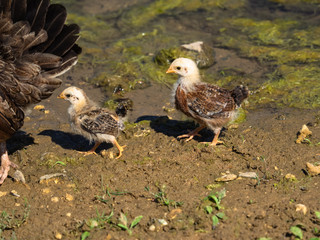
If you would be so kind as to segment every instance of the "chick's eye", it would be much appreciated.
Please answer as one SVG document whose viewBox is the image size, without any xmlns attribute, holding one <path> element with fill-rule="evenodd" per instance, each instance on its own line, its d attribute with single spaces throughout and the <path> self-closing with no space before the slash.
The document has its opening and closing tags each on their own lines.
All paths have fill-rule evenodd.
<svg viewBox="0 0 320 240">
<path fill-rule="evenodd" d="M 181 67 L 179 66 L 175 68 L 178 70 L 181 70 Z"/>
<path fill-rule="evenodd" d="M 70 94 L 66 94 L 66 96 L 68 99 L 71 95 Z"/>
</svg>

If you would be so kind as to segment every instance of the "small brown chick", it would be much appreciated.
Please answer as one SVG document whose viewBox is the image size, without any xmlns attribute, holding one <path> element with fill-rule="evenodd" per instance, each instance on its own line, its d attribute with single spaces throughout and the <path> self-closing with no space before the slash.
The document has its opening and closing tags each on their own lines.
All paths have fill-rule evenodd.
<svg viewBox="0 0 320 240">
<path fill-rule="evenodd" d="M 187 141 L 191 140 L 194 136 L 199 135 L 198 132 L 207 127 L 214 131 L 215 135 L 211 145 L 214 146 L 219 142 L 218 139 L 222 127 L 234 118 L 237 113 L 237 108 L 241 105 L 242 101 L 248 97 L 249 92 L 247 87 L 239 86 L 232 90 L 223 89 L 217 86 L 202 82 L 200 76 L 198 68 L 195 62 L 186 58 L 179 58 L 173 61 L 166 73 L 175 73 L 179 75 L 179 78 L 174 88 L 174 96 L 176 108 L 185 114 L 198 122 L 200 126 L 191 132 L 177 137 L 180 138 L 184 138 L 188 137 Z"/>
<path fill-rule="evenodd" d="M 95 144 L 92 149 L 85 153 L 86 155 L 90 154 L 95 153 L 96 148 L 103 142 L 110 142 L 116 146 L 119 150 L 119 154 L 117 158 L 121 157 L 125 146 L 120 146 L 115 138 L 119 135 L 120 130 L 123 130 L 124 125 L 121 118 L 107 109 L 98 107 L 90 100 L 88 98 L 83 90 L 79 88 L 73 86 L 64 90 L 58 97 L 69 101 L 71 105 L 68 110 L 72 127 L 77 132 L 88 139 L 91 143 L 94 140 Z"/>
</svg>

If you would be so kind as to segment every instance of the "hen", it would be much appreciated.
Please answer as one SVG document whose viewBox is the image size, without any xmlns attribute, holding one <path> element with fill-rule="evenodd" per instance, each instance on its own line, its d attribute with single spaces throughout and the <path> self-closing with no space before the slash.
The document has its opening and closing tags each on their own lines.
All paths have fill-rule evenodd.
<svg viewBox="0 0 320 240">
<path fill-rule="evenodd" d="M 115 138 L 119 135 L 120 130 L 123 130 L 124 127 L 123 122 L 121 117 L 105 108 L 98 107 L 88 98 L 83 90 L 79 88 L 75 87 L 69 87 L 62 92 L 58 97 L 69 101 L 71 105 L 68 110 L 70 118 L 71 124 L 74 130 L 82 135 L 87 138 L 90 142 L 95 141 L 95 144 L 92 149 L 85 153 L 86 155 L 94 153 L 98 146 L 103 142 L 110 142 L 116 146 L 119 150 L 119 154 L 116 158 L 121 158 L 124 146 L 120 146 Z"/>
<path fill-rule="evenodd" d="M 248 97 L 249 92 L 247 87 L 239 86 L 232 90 L 223 89 L 217 86 L 202 82 L 200 76 L 198 68 L 195 62 L 186 58 L 179 58 L 173 61 L 166 73 L 175 73 L 179 75 L 179 78 L 174 88 L 175 107 L 188 116 L 196 120 L 201 125 L 191 132 L 177 137 L 180 138 L 184 138 L 188 137 L 187 141 L 191 140 L 194 136 L 198 135 L 198 132 L 207 127 L 214 131 L 215 135 L 211 145 L 214 146 L 219 142 L 218 138 L 222 127 L 235 117 L 237 112 L 237 108 L 241 105 L 242 101 Z"/>
<path fill-rule="evenodd" d="M 75 43 L 79 37 L 79 26 L 75 24 L 66 25 L 65 22 L 67 14 L 65 9 L 62 5 L 56 4 L 50 4 L 50 0 L 0 0 L 0 153 L 1 157 L 0 184 L 2 184 L 6 178 L 11 167 L 15 168 L 18 166 L 10 161 L 6 147 L 6 142 L 16 131 L 22 127 L 24 119 L 24 114 L 23 109 L 29 105 L 36 103 L 51 96 L 54 90 L 61 85 L 61 81 L 57 77 L 70 69 L 77 61 L 78 56 L 82 49 Z"/>
</svg>

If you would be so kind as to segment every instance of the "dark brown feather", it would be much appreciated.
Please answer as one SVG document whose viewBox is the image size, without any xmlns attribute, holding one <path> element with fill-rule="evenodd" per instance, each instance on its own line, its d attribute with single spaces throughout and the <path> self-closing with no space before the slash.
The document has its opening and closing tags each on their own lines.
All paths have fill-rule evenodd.
<svg viewBox="0 0 320 240">
<path fill-rule="evenodd" d="M 50 96 L 57 87 L 61 86 L 61 80 L 54 77 L 61 74 L 69 69 L 76 63 L 79 53 L 81 52 L 75 42 L 78 38 L 79 28 L 77 25 L 72 25 L 65 28 L 66 11 L 64 7 L 60 5 L 53 5 L 49 6 L 49 0 L 11 0 L 0 0 L 0 110 L 0 139 L 6 139 L 22 126 L 23 122 L 23 113 L 21 108 L 33 103 L 36 103 Z M 49 46 L 54 54 L 46 53 L 42 52 Z M 48 73 L 50 71 L 56 72 L 55 75 Z M 6 128 L 8 132 L 3 132 Z"/>
<path fill-rule="evenodd" d="M 66 10 L 62 5 L 54 4 L 53 4 L 49 6 L 49 7 L 46 18 L 46 23 L 44 28 L 47 32 L 48 36 L 48 40 L 45 42 L 37 46 L 32 49 L 32 52 L 44 52 L 51 44 L 55 39 L 58 34 L 60 33 L 63 28 L 67 15 Z"/>
<path fill-rule="evenodd" d="M 39 31 L 44 27 L 46 19 L 46 14 L 49 6 L 50 0 L 27 0 L 27 15 L 26 17 L 30 24 L 31 28 L 31 30 L 38 34 Z"/>
<path fill-rule="evenodd" d="M 27 19 L 26 18 L 27 6 L 27 0 L 12 0 L 11 13 L 11 17 L 14 23 L 15 22 L 16 22 Z"/>
<path fill-rule="evenodd" d="M 47 48 L 46 52 L 54 54 L 59 56 L 63 56 L 65 54 L 73 47 L 75 43 L 78 39 L 80 30 L 79 26 L 75 24 L 70 24 L 72 25 L 65 25 L 62 30 L 61 32 L 52 43 L 49 48 Z"/>
</svg>

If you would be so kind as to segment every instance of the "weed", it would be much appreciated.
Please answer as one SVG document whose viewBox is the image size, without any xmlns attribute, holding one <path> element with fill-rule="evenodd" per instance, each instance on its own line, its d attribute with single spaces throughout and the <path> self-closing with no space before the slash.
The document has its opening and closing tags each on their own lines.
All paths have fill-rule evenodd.
<svg viewBox="0 0 320 240">
<path fill-rule="evenodd" d="M 227 190 L 223 189 L 222 190 L 215 193 L 212 193 L 203 199 L 203 201 L 209 201 L 209 204 L 204 207 L 205 210 L 207 214 L 212 215 L 211 217 L 212 223 L 212 227 L 215 228 L 219 223 L 221 219 L 226 219 L 225 213 L 221 211 L 219 211 L 223 209 L 223 207 L 221 204 L 222 199 L 226 196 L 226 191 Z M 215 208 L 219 212 L 215 213 L 214 212 Z M 214 203 L 214 206 L 212 206 L 212 203 Z"/>
<path fill-rule="evenodd" d="M 10 213 L 9 215 L 6 211 L 2 211 L 2 212 L 0 215 L 0 231 L 17 228 L 21 226 L 22 224 L 26 222 L 29 217 L 30 210 L 30 206 L 27 201 L 26 199 L 25 201 L 24 208 L 22 216 L 19 214 L 15 214 L 14 210 L 11 215 Z"/>
<path fill-rule="evenodd" d="M 135 217 L 133 221 L 131 223 L 129 227 L 128 225 L 128 221 L 126 215 L 122 213 L 120 213 L 119 222 L 121 222 L 116 225 L 122 229 L 126 230 L 129 234 L 130 236 L 132 233 L 132 229 L 140 222 L 143 217 L 142 215 Z"/>
<path fill-rule="evenodd" d="M 103 212 L 101 215 L 96 209 L 96 217 L 88 220 L 86 223 L 89 227 L 91 229 L 98 227 L 96 228 L 104 228 L 106 227 L 106 223 L 112 223 L 111 220 L 111 219 L 114 214 L 112 209 L 111 213 L 108 215 L 107 215 Z"/>
<path fill-rule="evenodd" d="M 150 193 L 154 196 L 153 201 L 160 204 L 168 207 L 173 206 L 175 208 L 183 205 L 183 202 L 171 200 L 167 197 L 167 193 L 165 191 L 165 185 L 161 186 L 163 187 L 158 187 L 158 192 L 156 193 Z"/>
<path fill-rule="evenodd" d="M 296 225 L 298 226 L 294 226 L 290 227 L 290 231 L 296 238 L 297 239 L 303 239 L 303 233 L 301 228 L 299 227 L 301 226 Z"/>
</svg>

